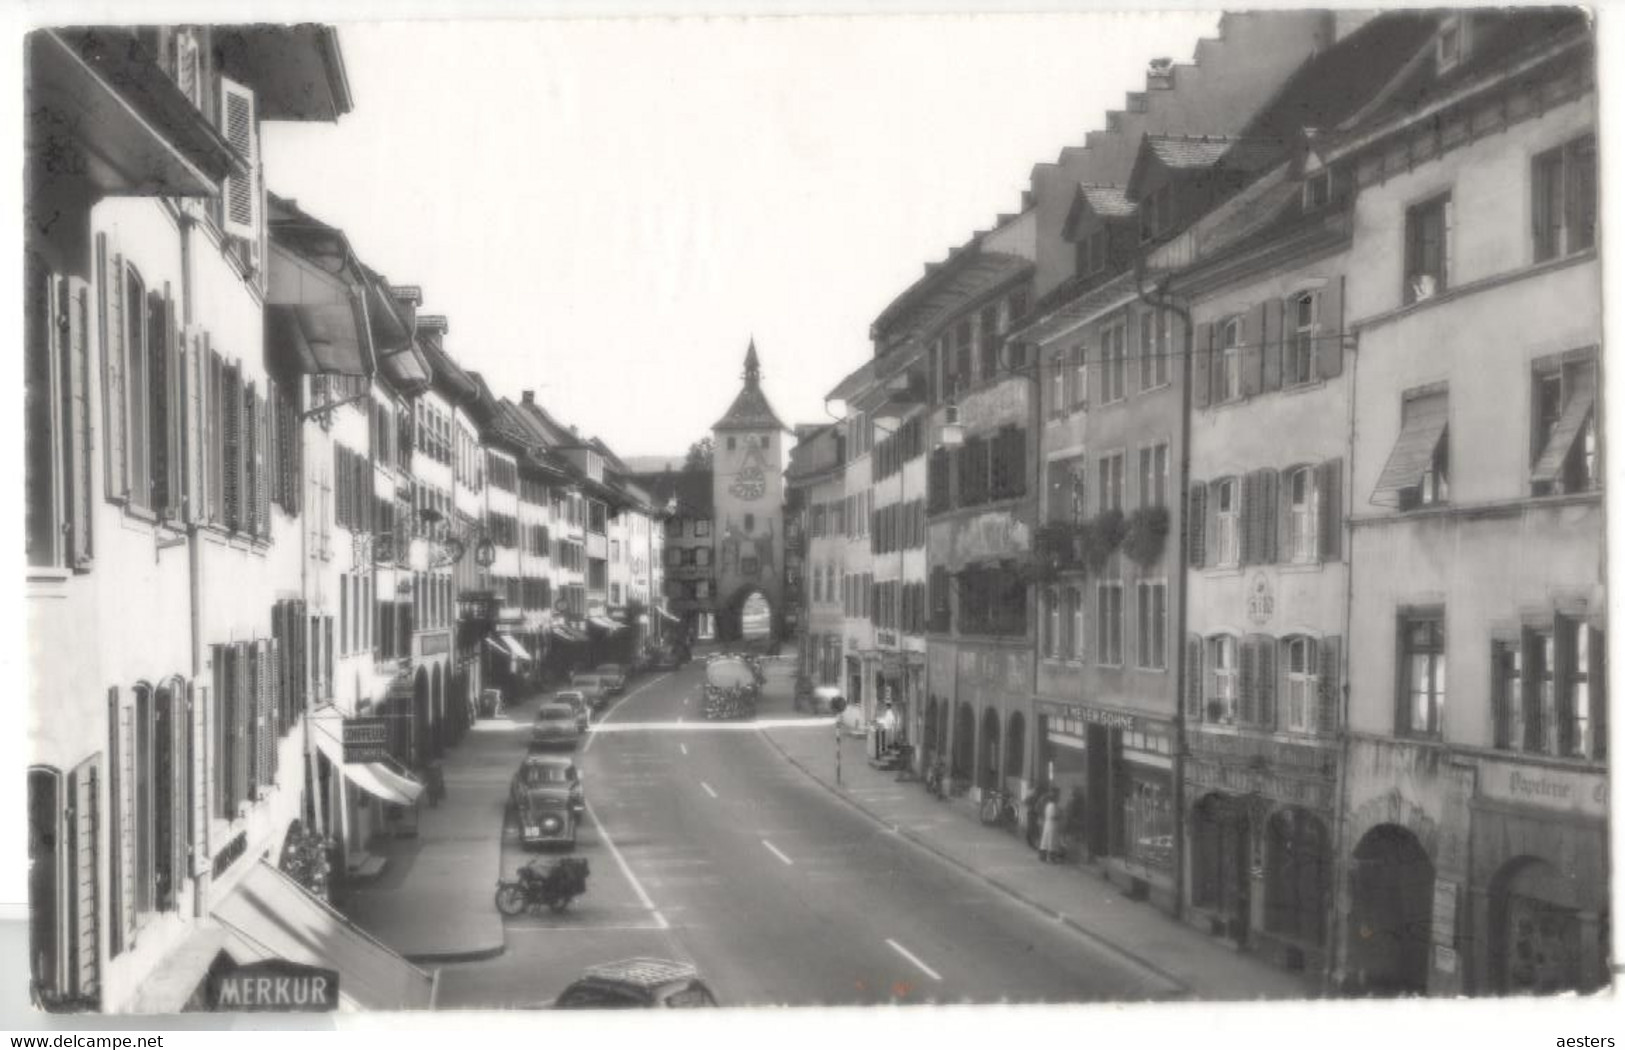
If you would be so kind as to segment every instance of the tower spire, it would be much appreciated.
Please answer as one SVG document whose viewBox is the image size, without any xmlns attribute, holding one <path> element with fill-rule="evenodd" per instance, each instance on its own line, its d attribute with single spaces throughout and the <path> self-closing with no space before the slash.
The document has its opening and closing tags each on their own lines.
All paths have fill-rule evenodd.
<svg viewBox="0 0 1625 1050">
<path fill-rule="evenodd" d="M 743 377 L 748 385 L 755 386 L 759 384 L 760 378 L 760 366 L 759 359 L 752 336 L 750 340 L 745 360 Z"/>
</svg>

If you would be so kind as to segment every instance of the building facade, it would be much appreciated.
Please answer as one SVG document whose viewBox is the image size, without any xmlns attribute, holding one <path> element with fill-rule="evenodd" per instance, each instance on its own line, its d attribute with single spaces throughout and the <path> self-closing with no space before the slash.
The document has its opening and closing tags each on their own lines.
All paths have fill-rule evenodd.
<svg viewBox="0 0 1625 1050">
<path fill-rule="evenodd" d="M 716 607 L 718 638 L 736 641 L 741 635 L 741 616 L 747 598 L 756 593 L 766 600 L 772 617 L 771 632 L 776 635 L 782 630 L 784 553 L 783 435 L 788 431 L 762 392 L 760 363 L 753 341 L 746 352 L 742 389 L 712 429 L 714 447 L 712 503 L 715 529 L 713 544 L 717 590 Z"/>
</svg>

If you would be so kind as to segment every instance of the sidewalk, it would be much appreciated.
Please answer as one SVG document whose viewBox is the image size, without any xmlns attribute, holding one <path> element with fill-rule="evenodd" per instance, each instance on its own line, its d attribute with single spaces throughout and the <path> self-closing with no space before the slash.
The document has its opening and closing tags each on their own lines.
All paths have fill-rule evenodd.
<svg viewBox="0 0 1625 1050">
<path fill-rule="evenodd" d="M 828 727 L 766 726 L 761 735 L 803 773 L 879 823 L 1000 890 L 1066 923 L 1087 937 L 1182 986 L 1189 998 L 1213 1000 L 1299 999 L 1319 996 L 1314 979 L 1283 971 L 1213 939 L 1143 903 L 1131 901 L 1103 877 L 1074 865 L 1042 865 L 1022 839 L 1003 830 L 983 826 L 965 800 L 937 800 L 916 781 L 898 782 L 894 773 L 878 771 L 868 764 L 864 744 L 850 739 L 844 745 L 841 788 L 835 787 L 833 745 Z M 793 715 L 793 678 L 769 673 L 760 713 L 765 719 Z"/>
<path fill-rule="evenodd" d="M 534 701 L 509 705 L 504 718 L 479 720 L 442 759 L 446 795 L 436 807 L 422 801 L 416 838 L 380 839 L 368 845 L 369 852 L 388 861 L 379 878 L 350 888 L 343 910 L 357 924 L 401 954 L 416 962 L 448 962 L 490 958 L 505 950 L 503 922 L 492 901 L 500 873 L 507 784 L 520 752 L 514 734 L 527 728 Z"/>
</svg>

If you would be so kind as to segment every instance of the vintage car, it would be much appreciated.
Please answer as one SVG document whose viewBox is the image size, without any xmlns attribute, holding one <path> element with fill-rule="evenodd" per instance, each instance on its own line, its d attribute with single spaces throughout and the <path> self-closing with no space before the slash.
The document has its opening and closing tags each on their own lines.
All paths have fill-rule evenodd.
<svg viewBox="0 0 1625 1050">
<path fill-rule="evenodd" d="M 568 756 L 530 755 L 522 762 L 511 781 L 510 798 L 523 845 L 528 846 L 549 843 L 561 843 L 574 847 L 579 819 L 585 809 L 584 790 L 574 759 Z"/>
<path fill-rule="evenodd" d="M 568 686 L 568 690 L 580 692 L 585 696 L 592 710 L 596 712 L 606 704 L 608 699 L 607 687 L 601 675 L 596 672 L 579 672 L 572 675 Z"/>
<path fill-rule="evenodd" d="M 584 693 L 578 690 L 560 690 L 554 694 L 551 702 L 558 704 L 568 704 L 575 711 L 577 726 L 580 731 L 585 732 L 590 726 L 591 707 Z"/>
<path fill-rule="evenodd" d="M 634 958 L 617 962 L 590 967 L 555 1000 L 554 1008 L 565 1009 L 667 1008 L 697 1008 L 716 1007 L 719 1003 L 693 966 L 687 963 L 649 958 Z"/>
<path fill-rule="evenodd" d="M 564 747 L 575 748 L 584 731 L 578 722 L 575 709 L 568 703 L 545 703 L 538 709 L 532 730 L 530 744 L 532 748 Z"/>
<path fill-rule="evenodd" d="M 617 695 L 623 692 L 627 681 L 627 670 L 623 665 L 612 663 L 600 664 L 592 673 L 599 675 L 607 695 Z"/>
</svg>

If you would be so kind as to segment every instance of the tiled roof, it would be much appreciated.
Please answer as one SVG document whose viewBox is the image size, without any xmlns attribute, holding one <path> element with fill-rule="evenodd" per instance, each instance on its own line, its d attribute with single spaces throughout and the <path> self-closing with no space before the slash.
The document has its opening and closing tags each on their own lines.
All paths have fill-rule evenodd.
<svg viewBox="0 0 1625 1050">
<path fill-rule="evenodd" d="M 1234 138 L 1225 136 L 1146 135 L 1147 148 L 1166 166 L 1176 169 L 1194 169 L 1209 168 L 1222 163 L 1225 167 L 1244 171 L 1257 169 L 1279 155 L 1280 145 L 1272 141 Z"/>
<path fill-rule="evenodd" d="M 713 429 L 787 429 L 770 404 L 758 385 L 747 384 L 721 419 L 713 425 Z"/>
<path fill-rule="evenodd" d="M 1107 218 L 1130 217 L 1136 214 L 1136 204 L 1127 197 L 1124 187 L 1116 186 L 1094 185 L 1085 183 L 1080 185 L 1080 194 L 1096 214 Z"/>
</svg>

